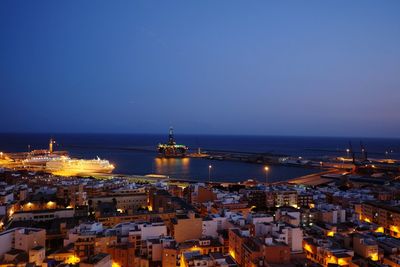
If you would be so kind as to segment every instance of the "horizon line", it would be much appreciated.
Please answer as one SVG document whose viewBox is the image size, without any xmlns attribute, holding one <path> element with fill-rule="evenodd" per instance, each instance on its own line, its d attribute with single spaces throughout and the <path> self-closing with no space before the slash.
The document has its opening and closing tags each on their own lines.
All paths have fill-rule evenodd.
<svg viewBox="0 0 400 267">
<path fill-rule="evenodd" d="M 400 137 L 386 136 L 354 136 L 336 135 L 338 136 L 330 135 L 301 135 L 279 134 L 243 134 L 221 133 L 188 133 L 183 132 L 174 135 L 187 136 L 229 136 L 236 137 L 240 136 L 247 137 L 290 137 L 297 138 L 301 137 L 310 138 L 345 138 L 354 139 L 358 138 L 373 139 L 400 139 Z M 59 134 L 62 135 L 166 135 L 169 133 L 163 132 L 164 133 L 156 132 L 13 132 L 0 132 L 1 135 L 8 134 L 27 134 L 46 135 L 50 135 L 50 136 Z"/>
</svg>

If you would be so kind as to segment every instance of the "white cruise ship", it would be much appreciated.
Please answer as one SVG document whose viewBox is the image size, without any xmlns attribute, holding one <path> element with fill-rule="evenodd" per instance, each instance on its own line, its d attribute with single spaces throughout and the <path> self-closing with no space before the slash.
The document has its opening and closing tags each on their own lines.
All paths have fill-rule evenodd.
<svg viewBox="0 0 400 267">
<path fill-rule="evenodd" d="M 80 159 L 73 159 L 66 156 L 61 157 L 52 159 L 46 163 L 45 171 L 57 175 L 70 176 L 81 175 L 85 176 L 86 175 L 104 174 L 111 173 L 115 167 L 107 160 L 101 159 L 99 158 L 90 160 Z"/>
<path fill-rule="evenodd" d="M 48 150 L 34 150 L 24 154 L 24 158 L 17 160 L 16 166 L 22 169 L 33 171 L 43 171 L 57 175 L 68 176 L 85 176 L 111 173 L 115 167 L 106 160 L 98 158 L 89 160 L 70 158 L 66 151 L 53 151 L 54 140 L 50 139 Z"/>
</svg>

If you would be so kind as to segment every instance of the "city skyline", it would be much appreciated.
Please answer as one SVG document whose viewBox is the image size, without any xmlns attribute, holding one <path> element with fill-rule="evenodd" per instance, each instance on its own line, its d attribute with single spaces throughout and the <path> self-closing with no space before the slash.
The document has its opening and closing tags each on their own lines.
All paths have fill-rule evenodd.
<svg viewBox="0 0 400 267">
<path fill-rule="evenodd" d="M 389 0 L 285 1 L 180 1 L 104 0 L 62 1 L 44 0 L 28 1 L 2 0 L 0 4 L 0 265 L 39 267 L 188 267 L 201 266 L 224 267 L 400 267 L 400 26 L 400 1 Z"/>
<path fill-rule="evenodd" d="M 372 1 L 302 2 L 255 2 L 251 5 L 243 2 L 213 2 L 209 1 L 182 3 L 128 2 L 110 3 L 98 1 L 54 3 L 50 1 L 32 2 L 1 1 L 0 6 L 0 31 L 2 38 L 0 45 L 0 88 L 3 98 L 0 108 L 1 132 L 84 133 L 166 133 L 169 126 L 175 126 L 177 134 L 208 134 L 314 136 L 398 137 L 400 113 L 400 80 L 398 73 L 400 66 L 400 30 L 400 3 L 395 1 L 377 2 Z"/>
</svg>

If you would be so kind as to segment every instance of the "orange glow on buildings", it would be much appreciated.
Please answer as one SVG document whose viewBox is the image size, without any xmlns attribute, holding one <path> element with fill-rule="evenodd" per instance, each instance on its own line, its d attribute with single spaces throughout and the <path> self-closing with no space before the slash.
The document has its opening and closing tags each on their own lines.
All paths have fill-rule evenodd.
<svg viewBox="0 0 400 267">
<path fill-rule="evenodd" d="M 74 255 L 72 255 L 68 257 L 65 261 L 66 264 L 78 264 L 80 262 L 80 258 Z"/>
<path fill-rule="evenodd" d="M 229 250 L 229 254 L 232 258 L 236 260 L 236 257 L 234 256 L 236 256 L 234 251 L 233 250 Z"/>
<path fill-rule="evenodd" d="M 400 233 L 399 226 L 394 225 L 390 225 L 390 231 L 397 233 Z"/>
</svg>

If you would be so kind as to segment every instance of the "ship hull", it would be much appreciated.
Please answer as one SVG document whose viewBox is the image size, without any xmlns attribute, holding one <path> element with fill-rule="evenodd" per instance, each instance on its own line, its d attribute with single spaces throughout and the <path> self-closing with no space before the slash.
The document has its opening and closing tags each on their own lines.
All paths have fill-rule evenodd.
<svg viewBox="0 0 400 267">
<path fill-rule="evenodd" d="M 54 175 L 63 176 L 93 176 L 98 175 L 111 174 L 113 170 L 114 169 L 106 170 L 100 170 L 92 171 L 86 170 L 84 171 L 80 170 L 75 170 L 68 169 L 64 170 L 48 170 L 46 171 Z"/>
</svg>

